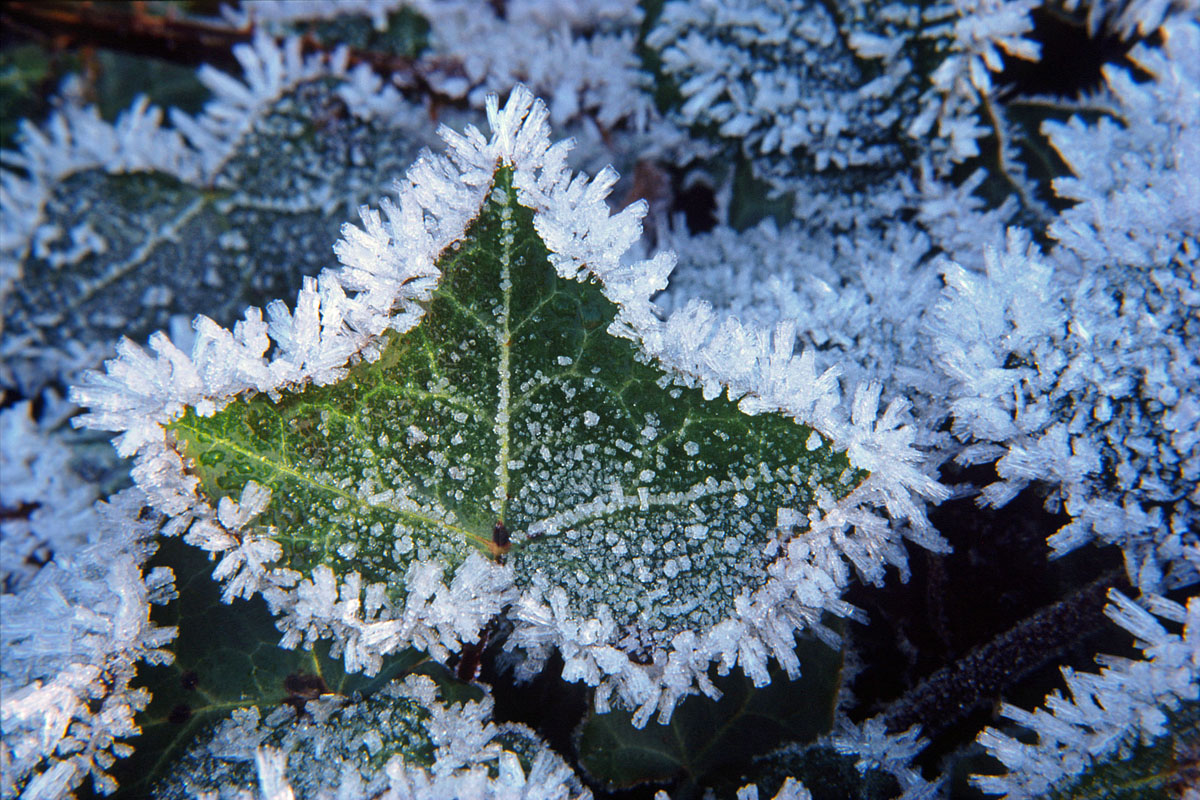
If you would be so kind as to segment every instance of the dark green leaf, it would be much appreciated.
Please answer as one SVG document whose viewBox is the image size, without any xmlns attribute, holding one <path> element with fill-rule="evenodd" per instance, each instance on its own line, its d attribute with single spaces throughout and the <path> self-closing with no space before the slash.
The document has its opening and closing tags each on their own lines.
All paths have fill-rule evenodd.
<svg viewBox="0 0 1200 800">
<path fill-rule="evenodd" d="M 509 558 L 523 587 L 537 576 L 567 591 L 574 613 L 591 617 L 606 605 L 637 638 L 711 626 L 731 613 L 734 597 L 765 584 L 778 509 L 810 509 L 820 488 L 841 498 L 865 478 L 816 431 L 780 414 L 747 415 L 724 395 L 705 400 L 699 388 L 685 388 L 641 356 L 635 344 L 607 332 L 618 310 L 597 285 L 558 277 L 528 209 L 520 205 L 508 167 L 497 170 L 492 194 L 460 243 L 439 259 L 442 278 L 418 327 L 388 340 L 378 361 L 357 363 L 339 383 L 235 401 L 210 418 L 191 411 L 169 425 L 211 501 L 238 496 L 250 480 L 272 489 L 270 506 L 254 524 L 284 547 L 280 565 L 308 574 L 318 565 L 386 584 L 394 600 L 401 601 L 410 564 L 432 558 L 454 568 L 472 552 L 494 553 L 505 548 L 500 524 L 514 543 Z"/>
<path fill-rule="evenodd" d="M 329 47 L 346 46 L 358 50 L 407 58 L 415 58 L 427 49 L 430 27 L 428 21 L 412 8 L 402 8 L 388 14 L 385 28 L 378 31 L 369 17 L 344 15 L 333 19 L 299 24 L 295 26 L 298 32 L 309 35 Z"/>
<path fill-rule="evenodd" d="M 881 770 L 869 769 L 862 773 L 855 766 L 858 756 L 841 754 L 828 746 L 813 745 L 805 747 L 789 747 L 765 757 L 755 763 L 753 770 L 747 774 L 745 782 L 757 784 L 760 797 L 773 797 L 788 777 L 802 782 L 812 795 L 813 800 L 892 800 L 900 794 L 900 786 L 894 776 Z M 733 797 L 732 789 L 727 796 Z"/>
<path fill-rule="evenodd" d="M 639 730 L 631 725 L 632 713 L 621 711 L 592 715 L 583 727 L 579 742 L 580 762 L 594 778 L 612 788 L 626 788 L 645 783 L 675 782 L 681 786 L 708 786 L 744 774 L 752 759 L 791 741 L 806 742 L 828 732 L 832 724 L 833 707 L 841 676 L 841 655 L 820 642 L 805 639 L 797 648 L 804 671 L 800 678 L 790 682 L 777 666 L 771 670 L 772 683 L 758 690 L 739 670 L 714 681 L 724 694 L 718 702 L 698 695 L 688 698 L 676 709 L 668 726 L 654 722 Z"/>
<path fill-rule="evenodd" d="M 339 660 L 328 657 L 328 642 L 311 651 L 282 649 L 277 646 L 280 635 L 262 598 L 225 604 L 220 601 L 220 587 L 210 576 L 212 565 L 203 552 L 176 539 L 165 539 L 148 567 L 163 565 L 173 568 L 180 597 L 167 606 L 154 609 L 155 623 L 178 626 L 179 633 L 172 647 L 177 657 L 172 665 L 142 666 L 137 682 L 151 690 L 153 701 L 137 719 L 143 733 L 129 741 L 136 750 L 131 757 L 118 761 L 112 772 L 120 784 L 119 797 L 142 797 L 202 731 L 238 708 L 258 706 L 265 712 L 285 701 L 297 705 L 324 689 L 344 695 L 369 694 L 391 679 L 420 669 L 428 657 L 416 650 L 406 650 L 386 662 L 380 673 L 369 680 L 360 674 L 346 675 Z"/>
</svg>

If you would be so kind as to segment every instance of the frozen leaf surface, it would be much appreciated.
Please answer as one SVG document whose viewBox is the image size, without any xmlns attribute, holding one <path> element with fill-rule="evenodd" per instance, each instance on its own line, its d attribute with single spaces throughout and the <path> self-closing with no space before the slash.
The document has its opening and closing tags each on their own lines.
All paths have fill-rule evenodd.
<svg viewBox="0 0 1200 800">
<path fill-rule="evenodd" d="M 403 682 L 392 682 L 365 699 L 326 694 L 309 700 L 302 715 L 285 705 L 265 715 L 257 708 L 238 709 L 206 733 L 179 762 L 168 779 L 157 786 L 154 796 L 168 800 L 196 797 L 198 790 L 212 792 L 219 798 L 245 797 L 257 788 L 267 797 L 272 786 L 288 786 L 295 796 L 379 797 L 391 787 L 390 797 L 526 797 L 525 793 L 505 793 L 515 780 L 545 782 L 541 794 L 530 792 L 533 797 L 590 798 L 566 765 L 523 726 L 499 726 L 491 722 L 491 698 L 456 704 L 441 696 L 433 679 L 412 675 Z"/>
<path fill-rule="evenodd" d="M 647 363 L 634 344 L 607 332 L 618 310 L 597 284 L 559 277 L 535 228 L 532 211 L 520 204 L 509 170 L 501 169 L 482 212 L 460 243 L 437 263 L 443 277 L 417 329 L 387 338 L 379 360 L 354 366 L 343 381 L 273 398 L 263 393 L 206 418 L 191 411 L 170 426 L 210 498 L 238 497 L 250 480 L 271 490 L 271 503 L 254 524 L 275 531 L 286 567 L 307 574 L 321 566 L 388 584 L 391 602 L 403 602 L 404 576 L 413 562 L 434 560 L 456 569 L 470 553 L 497 554 L 512 540 L 511 560 L 519 586 L 538 580 L 566 590 L 570 607 L 580 615 L 617 614 L 636 641 L 656 642 L 683 631 L 712 626 L 730 613 L 734 596 L 765 583 L 779 508 L 812 508 L 821 489 L 843 497 L 863 476 L 815 430 L 778 414 L 747 415 L 725 396 L 704 399 L 702 389 L 677 385 L 660 367 Z"/>
<path fill-rule="evenodd" d="M 363 229 L 346 226 L 337 252 L 345 267 L 305 281 L 294 310 L 277 301 L 227 331 L 201 316 L 190 358 L 163 335 L 151 337 L 154 358 L 126 340 L 105 376 L 93 374 L 74 398 L 93 407 L 82 423 L 119 431 L 118 452 L 140 455 L 133 473 L 194 543 L 223 557 L 216 571 L 229 598 L 262 591 L 279 614 L 288 647 L 332 635 L 350 670 L 378 669 L 382 655 L 413 643 L 443 658 L 509 604 L 516 628 L 507 645 L 523 652 L 532 671 L 556 647 L 565 654 L 568 678 L 601 686 L 596 705 L 604 710 L 615 693 L 644 720 L 657 708 L 664 714 L 698 685 L 712 694 L 707 665 L 740 666 L 761 686 L 770 655 L 795 676 L 794 633 L 808 627 L 833 640 L 820 615 L 855 613 L 839 596 L 852 564 L 870 581 L 881 581 L 885 562 L 904 568 L 904 550 L 874 506 L 911 523 L 904 535 L 938 547 L 924 520 L 924 499 L 943 492 L 922 470 L 902 402 L 879 409 L 879 386 L 860 386 L 848 415 L 839 411 L 835 369 L 818 375 L 811 353 L 793 357 L 795 331 L 784 324 L 771 332 L 716 318 L 705 304 L 690 304 L 664 322 L 649 301 L 674 262 L 668 254 L 632 264 L 620 260 L 640 232 L 641 203 L 614 216 L 604 201 L 616 176 L 574 177 L 564 165 L 568 144 L 549 145 L 548 111 L 522 87 L 504 108 L 489 106 L 493 137 L 444 130 L 450 158 L 424 155 L 400 183 L 400 203 L 363 211 Z"/>
<path fill-rule="evenodd" d="M 411 649 L 395 656 L 372 678 L 344 673 L 341 662 L 328 656 L 328 642 L 308 651 L 280 649 L 272 617 L 261 597 L 228 605 L 221 602 L 219 586 L 210 579 L 211 565 L 203 552 L 176 539 L 165 539 L 150 565 L 168 567 L 176 576 L 177 598 L 154 613 L 156 623 L 169 623 L 179 632 L 172 646 L 172 663 L 141 667 L 136 683 L 149 691 L 151 702 L 135 719 L 142 733 L 131 742 L 135 751 L 112 769 L 122 798 L 144 797 L 160 782 L 196 738 L 228 716 L 232 708 L 259 708 L 264 716 L 284 704 L 300 710 L 324 693 L 347 697 L 356 693 L 368 695 L 427 660 L 423 653 Z"/>
<path fill-rule="evenodd" d="M 163 519 L 145 506 L 143 493 L 131 488 L 64 522 L 79 527 L 71 534 L 59 532 L 64 552 L 42 567 L 18 593 L 0 592 L 0 733 L 0 764 L 4 764 L 0 793 L 4 797 L 64 797 L 88 779 L 99 793 L 111 793 L 117 785 L 109 770 L 133 749 L 126 741 L 140 732 L 134 716 L 148 704 L 149 692 L 133 683 L 139 663 L 166 664 L 174 657 L 165 647 L 175 636 L 176 628 L 159 626 L 149 620 L 149 606 L 167 601 L 174 593 L 172 571 L 146 565 Z"/>
</svg>

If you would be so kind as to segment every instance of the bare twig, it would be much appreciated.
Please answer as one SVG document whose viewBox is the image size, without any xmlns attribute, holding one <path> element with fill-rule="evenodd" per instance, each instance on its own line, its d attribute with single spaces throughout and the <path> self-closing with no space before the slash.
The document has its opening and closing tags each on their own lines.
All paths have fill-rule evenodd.
<svg viewBox="0 0 1200 800">
<path fill-rule="evenodd" d="M 1103 627 L 1107 620 L 1103 613 L 1108 589 L 1114 586 L 1129 589 L 1124 569 L 1118 568 L 1105 573 L 1070 596 L 1038 611 L 987 643 L 973 649 L 960 659 L 930 675 L 893 703 L 884 715 L 890 731 L 900 731 L 919 723 L 925 736 L 933 738 L 977 709 L 995 702 L 1004 692 L 1034 671 L 1046 665 L 1086 635 Z"/>
</svg>

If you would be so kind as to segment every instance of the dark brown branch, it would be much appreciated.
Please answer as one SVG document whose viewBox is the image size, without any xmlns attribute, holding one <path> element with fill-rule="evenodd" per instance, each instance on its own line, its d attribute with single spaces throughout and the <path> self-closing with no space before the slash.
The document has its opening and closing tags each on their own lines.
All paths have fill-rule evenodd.
<svg viewBox="0 0 1200 800">
<path fill-rule="evenodd" d="M 85 2 L 26 2 L 14 0 L 0 7 L 0 22 L 6 31 L 26 37 L 55 50 L 98 47 L 160 59 L 191 67 L 207 64 L 236 73 L 241 69 L 233 55 L 233 46 L 251 41 L 253 31 L 220 24 L 148 14 L 140 4 L 109 4 Z M 426 68 L 451 73 L 462 70 L 456 61 L 445 59 L 423 59 L 420 64 L 411 58 L 381 52 L 352 49 L 349 55 L 350 64 L 366 63 L 374 70 L 443 103 L 455 103 L 453 98 L 441 96 L 431 88 L 425 73 Z M 310 35 L 302 39 L 305 53 L 321 51 L 326 48 Z"/>
<path fill-rule="evenodd" d="M 1107 619 L 1103 613 L 1109 588 L 1116 587 L 1128 591 L 1128 582 L 1123 569 L 1114 569 L 1102 575 L 1070 596 L 1040 610 L 987 643 L 975 648 L 952 664 L 930 675 L 891 705 L 885 716 L 889 731 L 899 731 L 920 723 L 924 736 L 933 738 L 977 709 L 994 703 L 1008 689 L 1036 670 L 1048 664 L 1085 636 L 1103 627 Z"/>
<path fill-rule="evenodd" d="M 148 14 L 141 4 L 97 4 L 85 2 L 21 2 L 13 0 L 0 7 L 0 23 L 7 30 L 40 42 L 53 49 L 100 47 L 138 54 L 193 67 L 206 63 L 228 69 L 238 67 L 231 51 L 234 45 L 250 41 L 252 31 L 235 29 L 229 26 Z"/>
<path fill-rule="evenodd" d="M 14 507 L 9 507 L 0 505 L 0 520 L 23 519 L 29 519 L 36 510 L 41 507 L 41 502 L 22 502 Z"/>
</svg>

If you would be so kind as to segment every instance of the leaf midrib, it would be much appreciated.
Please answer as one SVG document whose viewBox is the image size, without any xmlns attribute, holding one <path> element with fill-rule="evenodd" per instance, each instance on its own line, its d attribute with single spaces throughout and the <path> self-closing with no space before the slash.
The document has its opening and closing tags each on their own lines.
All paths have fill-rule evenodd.
<svg viewBox="0 0 1200 800">
<path fill-rule="evenodd" d="M 503 302 L 501 309 L 500 329 L 497 333 L 497 344 L 499 349 L 497 405 L 494 427 L 498 437 L 498 449 L 497 484 L 492 505 L 499 524 L 504 522 L 510 487 L 509 464 L 512 421 L 511 407 L 511 334 L 510 327 L 512 292 L 511 258 L 516 226 L 512 218 L 512 197 L 505 187 L 504 205 L 501 210 L 501 245 L 500 264 L 501 272 L 500 287 Z"/>
</svg>

